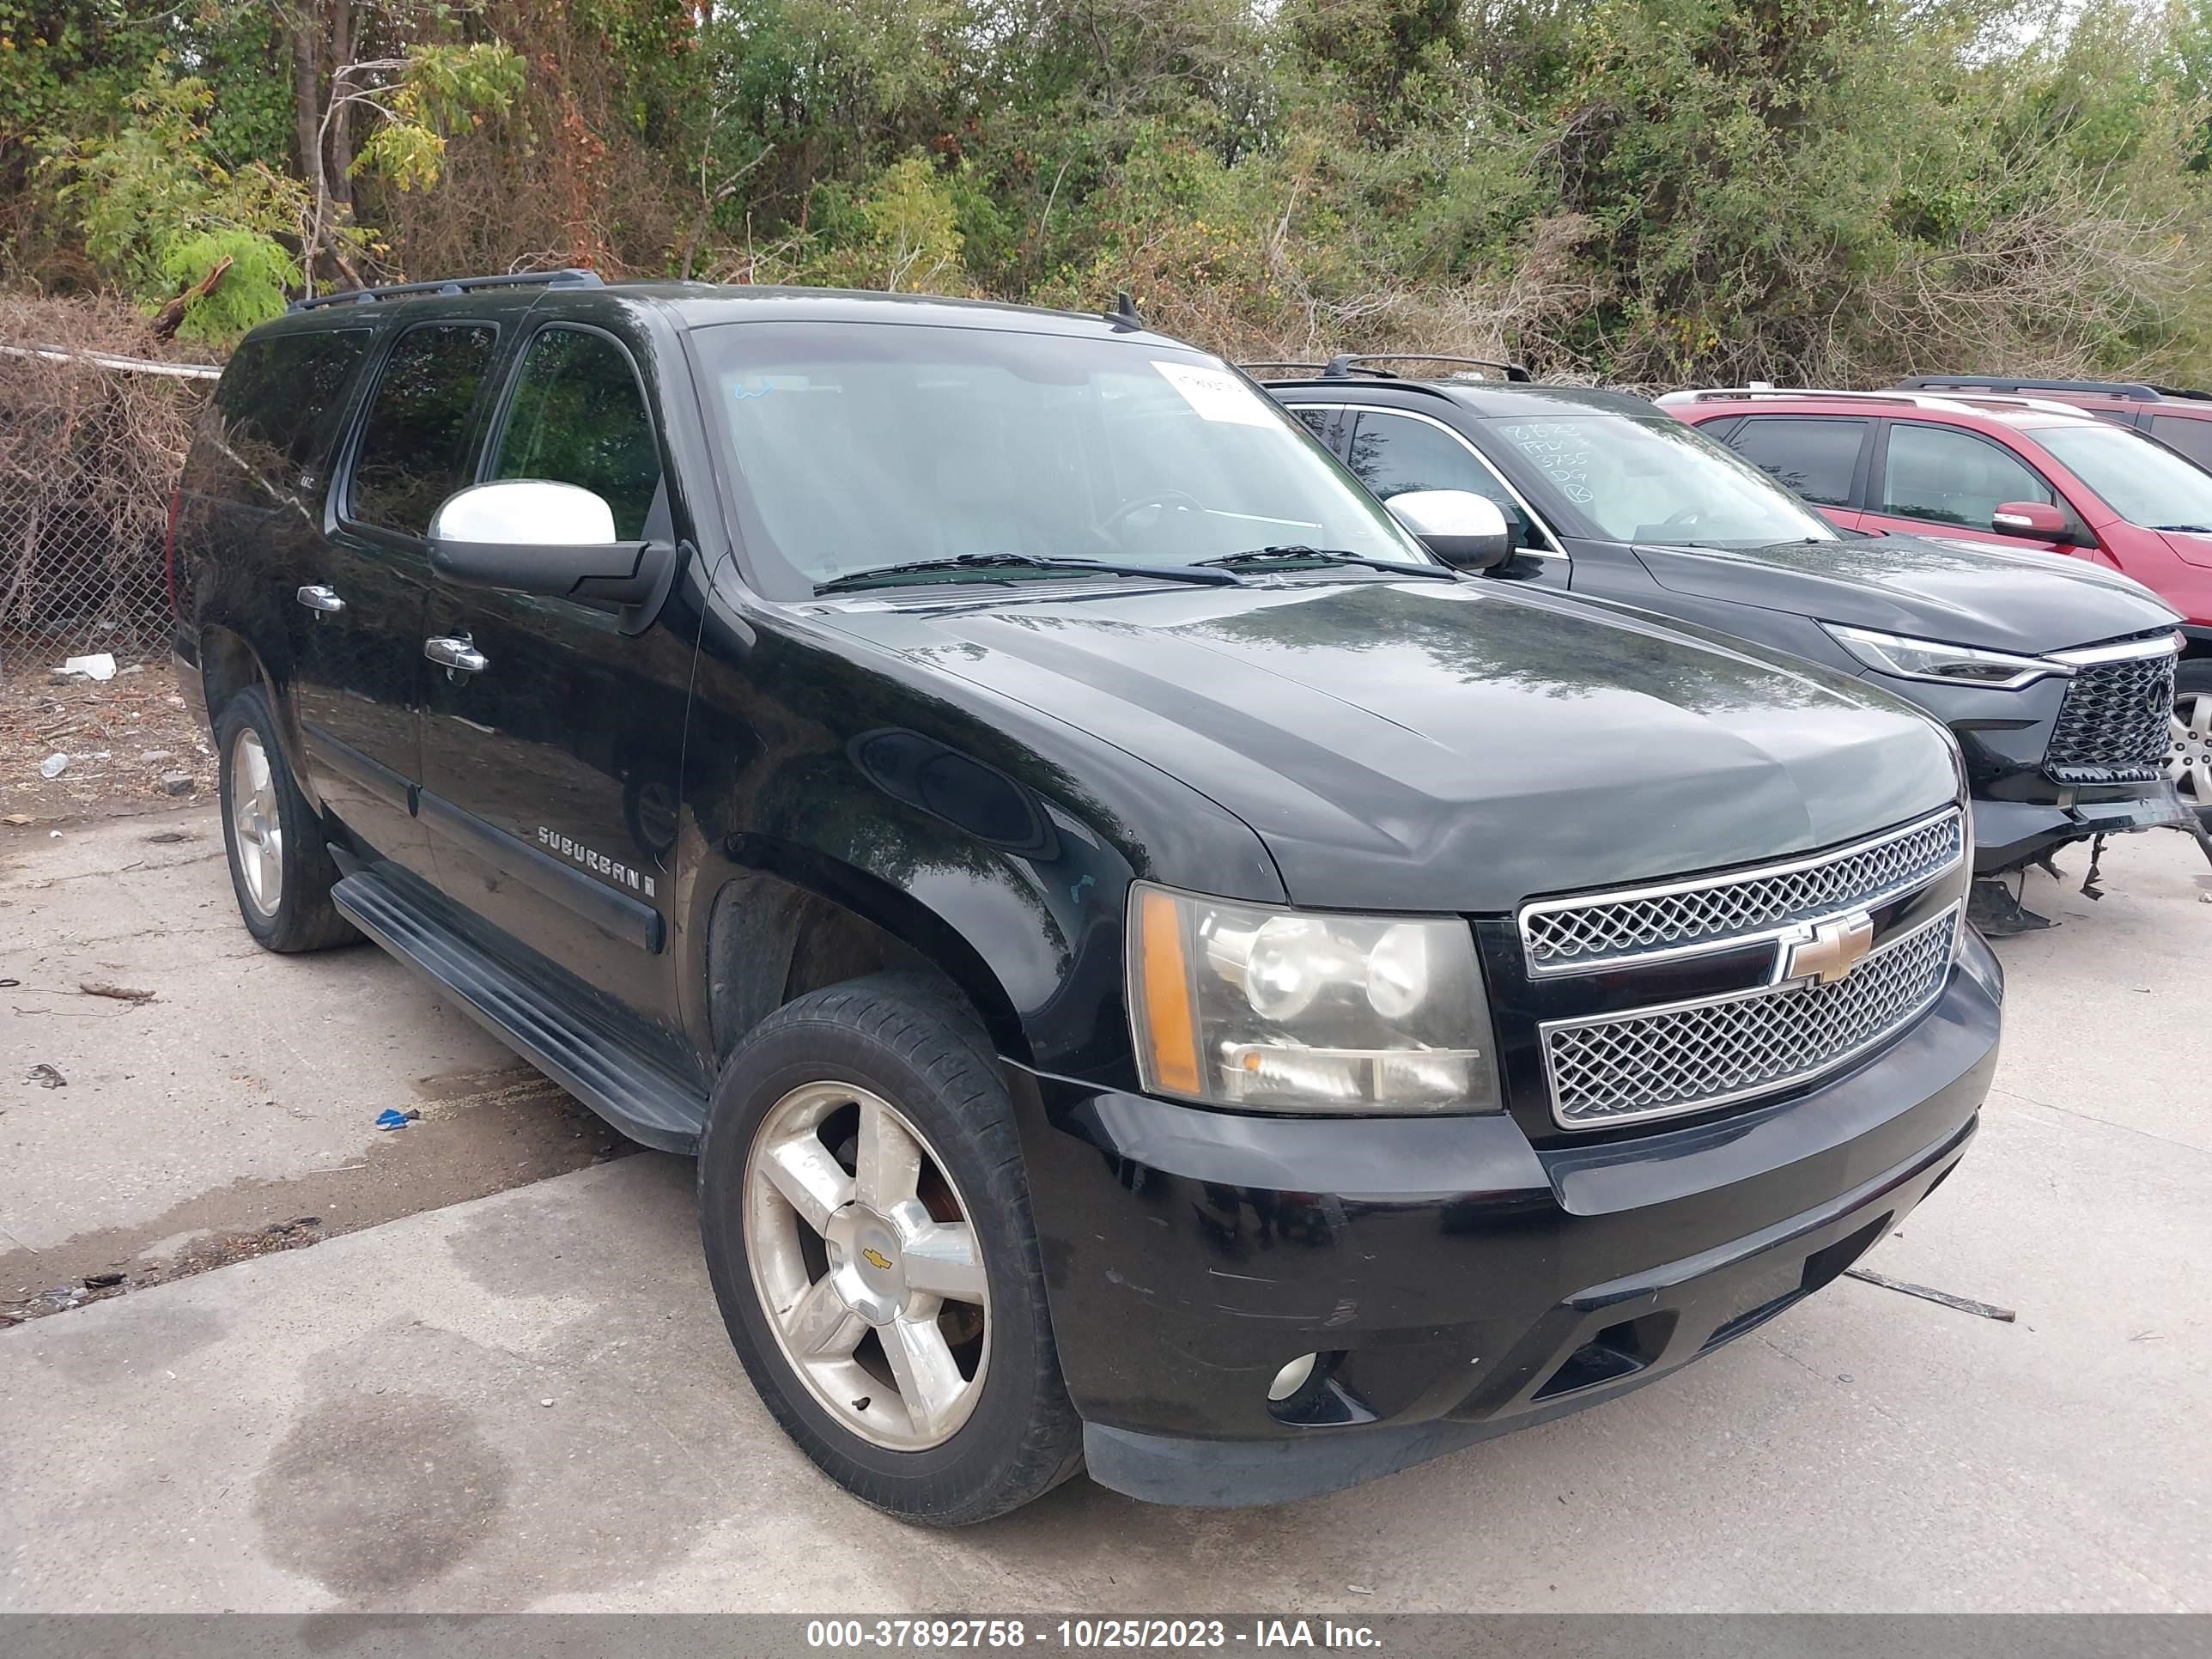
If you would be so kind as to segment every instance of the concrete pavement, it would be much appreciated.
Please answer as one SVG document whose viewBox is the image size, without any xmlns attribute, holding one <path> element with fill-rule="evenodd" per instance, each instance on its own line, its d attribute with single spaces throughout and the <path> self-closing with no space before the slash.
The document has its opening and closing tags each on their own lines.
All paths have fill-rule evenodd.
<svg viewBox="0 0 2212 1659">
<path fill-rule="evenodd" d="M 0 1299 L 133 1261 L 141 1250 L 175 1250 L 184 1239 L 313 1213 L 333 1230 L 369 1224 L 581 1166 L 611 1137 L 587 1114 L 383 953 L 366 946 L 285 958 L 259 950 L 239 921 L 215 809 L 204 805 L 65 829 L 0 829 Z M 421 1109 L 428 1125 L 392 1134 L 374 1128 L 380 1110 Z M 85 994 L 86 982 L 151 995 L 142 1002 Z M 67 1079 L 56 1089 L 27 1080 L 42 1065 Z"/>
<path fill-rule="evenodd" d="M 1147 1509 L 1082 1483 L 990 1527 L 935 1535 L 888 1522 L 832 1489 L 777 1432 L 726 1347 L 699 1261 L 688 1163 L 642 1155 L 33 1322 L 0 1336 L 0 1609 L 659 1609 L 911 1613 L 1081 1607 L 1086 1610 L 2182 1610 L 2212 1602 L 2212 1279 L 2202 1268 L 2212 1236 L 2212 1040 L 2201 1013 L 2212 921 L 2201 856 L 2178 836 L 2117 843 L 2100 905 L 2035 881 L 2028 901 L 2068 925 L 2003 947 L 2012 989 L 2007 1051 L 1982 1135 L 1957 1176 L 1871 1260 L 1881 1273 L 2019 1309 L 2018 1323 L 1996 1323 L 1848 1279 L 1662 1386 L 1355 1491 L 1273 1510 L 1207 1514 Z"/>
</svg>

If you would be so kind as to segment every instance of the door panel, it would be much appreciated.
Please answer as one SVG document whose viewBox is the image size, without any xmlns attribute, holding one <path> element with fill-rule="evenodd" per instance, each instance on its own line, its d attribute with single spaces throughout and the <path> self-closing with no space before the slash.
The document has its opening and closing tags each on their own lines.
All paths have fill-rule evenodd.
<svg viewBox="0 0 2212 1659">
<path fill-rule="evenodd" d="M 285 597 L 300 618 L 298 704 L 312 784 L 326 805 L 374 851 L 427 878 L 433 872 L 427 839 L 411 809 L 410 791 L 421 778 L 421 731 L 427 675 L 421 649 L 430 577 L 423 533 L 430 511 L 468 465 L 474 410 L 492 355 L 496 330 L 485 324 L 433 324 L 410 329 L 398 337 L 379 371 L 349 472 L 317 579 Z"/>
<path fill-rule="evenodd" d="M 1346 459 L 1352 469 L 1380 499 L 1417 489 L 1459 489 L 1481 495 L 1498 505 L 1522 554 L 1508 567 L 1515 576 L 1565 587 L 1570 563 L 1547 528 L 1539 524 L 1518 495 L 1466 440 L 1439 422 L 1407 412 L 1362 408 L 1346 446 Z"/>
<path fill-rule="evenodd" d="M 434 582 L 424 639 L 461 639 L 484 659 L 480 671 L 429 666 L 422 812 L 431 828 L 442 890 L 477 918 L 495 945 L 544 957 L 614 994 L 636 1019 L 678 1044 L 667 926 L 693 633 L 659 623 L 630 635 L 620 616 L 559 599 L 466 589 Z M 557 324 L 539 330 L 527 343 L 484 470 L 486 477 L 546 478 L 589 488 L 611 503 L 620 537 L 675 539 L 658 439 L 628 353 L 608 334 Z"/>
</svg>

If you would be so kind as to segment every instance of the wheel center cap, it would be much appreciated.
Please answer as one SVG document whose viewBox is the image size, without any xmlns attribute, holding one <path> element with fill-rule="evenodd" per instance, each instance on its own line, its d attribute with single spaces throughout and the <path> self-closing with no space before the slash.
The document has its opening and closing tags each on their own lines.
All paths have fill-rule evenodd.
<svg viewBox="0 0 2212 1659">
<path fill-rule="evenodd" d="M 899 1231 L 888 1219 L 863 1205 L 848 1204 L 831 1216 L 823 1235 L 837 1291 L 848 1307 L 872 1325 L 887 1324 L 904 1309 L 908 1299 Z"/>
</svg>

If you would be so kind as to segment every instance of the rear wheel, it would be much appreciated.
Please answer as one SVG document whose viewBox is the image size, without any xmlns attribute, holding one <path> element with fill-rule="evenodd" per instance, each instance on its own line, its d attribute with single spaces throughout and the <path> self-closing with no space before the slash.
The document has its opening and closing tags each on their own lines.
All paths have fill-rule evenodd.
<svg viewBox="0 0 2212 1659">
<path fill-rule="evenodd" d="M 2212 830 L 2212 658 L 2181 662 L 2177 674 L 2175 702 L 2171 722 L 2167 774 L 2185 803 L 2195 809 L 2206 829 Z"/>
<path fill-rule="evenodd" d="M 923 981 L 883 975 L 811 994 L 772 1014 L 732 1054 L 717 1088 L 699 1166 L 702 1232 L 713 1283 L 731 1338 L 757 1389 L 786 1431 L 820 1468 L 866 1502 L 908 1521 L 948 1526 L 983 1521 L 1030 1502 L 1079 1468 L 1080 1426 L 1060 1377 L 1044 1294 L 1042 1269 L 1004 1084 L 988 1042 L 963 1009 Z"/>
<path fill-rule="evenodd" d="M 337 874 L 321 835 L 319 823 L 292 777 L 278 743 L 273 718 L 264 692 L 257 685 L 239 692 L 224 704 L 216 722 L 221 803 L 227 854 L 241 918 L 257 941 L 271 951 L 289 953 L 327 948 L 358 938 L 355 931 L 336 910 L 329 896 Z"/>
</svg>

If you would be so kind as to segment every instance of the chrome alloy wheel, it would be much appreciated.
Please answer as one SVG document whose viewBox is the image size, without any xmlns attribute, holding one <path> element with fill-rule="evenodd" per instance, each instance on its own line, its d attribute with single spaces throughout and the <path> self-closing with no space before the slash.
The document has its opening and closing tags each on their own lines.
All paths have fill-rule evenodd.
<svg viewBox="0 0 2212 1659">
<path fill-rule="evenodd" d="M 230 819 L 236 845 L 238 865 L 249 902 L 262 918 L 275 916 L 282 899 L 283 832 L 270 761 L 257 732 L 249 727 L 239 732 L 228 757 Z"/>
<path fill-rule="evenodd" d="M 749 1152 L 741 1202 L 753 1286 L 785 1356 L 819 1405 L 842 1426 L 884 1449 L 919 1451 L 944 1443 L 966 1422 L 983 1388 L 992 1334 L 986 1275 L 970 1210 L 924 1136 L 886 1100 L 852 1085 L 819 1082 L 792 1091 L 769 1111 Z"/>
<path fill-rule="evenodd" d="M 2199 691 L 2178 694 L 2170 720 L 2170 751 L 2166 773 L 2185 802 L 2199 810 L 2212 808 L 2212 692 Z"/>
</svg>

